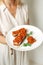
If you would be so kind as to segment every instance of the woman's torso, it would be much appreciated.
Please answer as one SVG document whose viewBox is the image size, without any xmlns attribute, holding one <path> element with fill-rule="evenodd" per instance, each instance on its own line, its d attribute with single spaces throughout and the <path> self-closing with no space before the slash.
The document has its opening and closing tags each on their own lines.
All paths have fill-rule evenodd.
<svg viewBox="0 0 43 65">
<path fill-rule="evenodd" d="M 25 5 L 19 6 L 18 5 L 16 12 L 16 16 L 14 18 L 12 14 L 11 16 L 11 14 L 4 4 L 3 3 L 0 7 L 0 15 L 1 23 L 0 21 L 1 28 L 1 30 L 5 36 L 7 32 L 12 28 L 16 26 L 25 24 L 25 16 L 24 18 L 25 14 L 24 16 L 25 12 Z"/>
</svg>

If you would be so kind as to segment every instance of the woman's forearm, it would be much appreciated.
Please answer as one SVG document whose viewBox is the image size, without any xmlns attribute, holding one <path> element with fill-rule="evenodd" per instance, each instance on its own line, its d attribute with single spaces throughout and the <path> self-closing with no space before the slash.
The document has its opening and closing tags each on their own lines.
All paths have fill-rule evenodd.
<svg viewBox="0 0 43 65">
<path fill-rule="evenodd" d="M 7 44 L 6 41 L 5 37 L 1 35 L 0 36 L 0 43 L 5 44 Z"/>
</svg>

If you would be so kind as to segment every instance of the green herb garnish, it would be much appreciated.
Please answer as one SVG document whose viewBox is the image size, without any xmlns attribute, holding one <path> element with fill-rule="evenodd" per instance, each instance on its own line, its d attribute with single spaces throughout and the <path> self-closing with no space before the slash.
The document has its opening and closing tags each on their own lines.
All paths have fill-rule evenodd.
<svg viewBox="0 0 43 65">
<path fill-rule="evenodd" d="M 23 46 L 27 47 L 25 46 L 31 46 L 31 44 L 27 42 L 28 43 L 24 43 Z M 25 37 L 27 37 L 33 34 L 32 30 L 28 35 L 27 33 L 27 36 Z"/>
<path fill-rule="evenodd" d="M 24 43 L 23 46 L 30 46 L 32 45 L 28 43 Z"/>
<path fill-rule="evenodd" d="M 26 35 L 29 36 L 33 34 L 32 30 L 29 34 Z"/>
</svg>

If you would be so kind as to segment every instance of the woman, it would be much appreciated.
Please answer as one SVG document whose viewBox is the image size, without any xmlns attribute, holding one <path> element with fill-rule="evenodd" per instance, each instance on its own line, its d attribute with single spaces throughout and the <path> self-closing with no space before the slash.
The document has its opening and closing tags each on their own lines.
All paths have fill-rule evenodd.
<svg viewBox="0 0 43 65">
<path fill-rule="evenodd" d="M 29 23 L 28 18 L 28 9 L 27 5 L 23 4 L 22 4 L 20 0 L 3 0 L 3 3 L 0 7 L 0 65 L 28 65 L 27 52 L 21 52 L 13 50 L 13 55 L 11 55 L 11 50 L 13 49 L 10 49 L 7 45 L 6 39 L 6 35 L 10 29 L 14 27 L 15 26 L 26 24 L 28 24 Z"/>
</svg>

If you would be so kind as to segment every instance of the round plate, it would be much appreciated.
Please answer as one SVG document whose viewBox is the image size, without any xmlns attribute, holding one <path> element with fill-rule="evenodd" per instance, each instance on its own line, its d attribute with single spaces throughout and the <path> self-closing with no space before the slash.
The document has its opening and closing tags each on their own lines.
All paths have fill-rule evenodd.
<svg viewBox="0 0 43 65">
<path fill-rule="evenodd" d="M 34 26 L 30 25 L 20 25 L 22 26 L 18 26 L 11 29 L 8 33 L 6 37 L 7 44 L 10 45 L 8 46 L 16 50 L 21 51 L 27 51 L 32 50 L 38 47 L 42 44 L 43 40 L 43 35 L 42 31 L 38 28 Z M 13 45 L 13 41 L 14 37 L 12 35 L 12 31 L 14 31 L 20 29 L 20 28 L 24 28 L 28 30 L 28 33 L 32 31 L 33 32 L 32 36 L 36 39 L 36 43 L 35 41 L 31 46 L 24 47 L 23 44 L 24 43 L 27 41 L 25 39 L 24 42 L 21 42 L 23 43 L 19 46 L 17 46 Z"/>
</svg>

